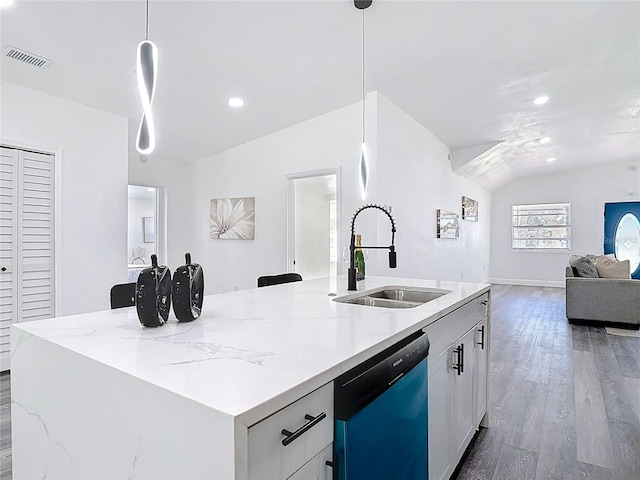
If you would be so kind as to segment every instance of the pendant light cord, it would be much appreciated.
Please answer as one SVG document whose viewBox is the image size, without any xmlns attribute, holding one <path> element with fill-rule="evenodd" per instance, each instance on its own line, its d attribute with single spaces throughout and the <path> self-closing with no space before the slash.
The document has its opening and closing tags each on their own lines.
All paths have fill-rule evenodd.
<svg viewBox="0 0 640 480">
<path fill-rule="evenodd" d="M 146 0 L 146 14 L 145 33 L 145 40 L 148 40 L 149 38 L 149 0 Z"/>
<path fill-rule="evenodd" d="M 362 143 L 365 144 L 365 120 L 366 114 L 365 83 L 365 9 L 362 9 L 362 100 L 363 104 L 362 117 Z"/>
</svg>

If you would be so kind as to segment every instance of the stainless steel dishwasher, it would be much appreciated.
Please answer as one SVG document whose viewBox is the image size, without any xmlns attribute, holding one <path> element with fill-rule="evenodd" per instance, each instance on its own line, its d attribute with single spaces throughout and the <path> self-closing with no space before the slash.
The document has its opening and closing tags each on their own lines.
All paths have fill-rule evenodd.
<svg viewBox="0 0 640 480">
<path fill-rule="evenodd" d="M 335 399 L 334 478 L 341 480 L 418 480 L 427 479 L 428 465 L 427 360 L 429 341 L 426 333 L 419 331 L 337 378 L 334 385 Z"/>
</svg>

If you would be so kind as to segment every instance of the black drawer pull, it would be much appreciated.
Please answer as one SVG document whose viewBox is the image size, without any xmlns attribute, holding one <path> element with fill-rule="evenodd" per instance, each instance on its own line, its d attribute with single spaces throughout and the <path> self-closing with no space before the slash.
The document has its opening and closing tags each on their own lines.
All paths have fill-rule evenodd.
<svg viewBox="0 0 640 480">
<path fill-rule="evenodd" d="M 454 351 L 454 352 L 457 356 L 456 360 L 456 364 L 451 367 L 456 370 L 457 370 L 457 375 L 460 375 L 464 372 L 463 367 L 464 355 L 463 348 L 464 344 L 460 344 Z"/>
<path fill-rule="evenodd" d="M 485 344 L 485 327 L 484 325 L 477 331 L 481 332 L 481 341 L 476 345 L 481 345 L 481 349 L 484 350 Z"/>
<path fill-rule="evenodd" d="M 305 415 L 305 419 L 310 421 L 298 429 L 294 432 L 291 432 L 285 429 L 283 429 L 281 433 L 286 437 L 282 441 L 283 446 L 287 446 L 306 432 L 321 421 L 326 418 L 326 413 L 322 411 L 318 416 L 314 417 L 308 414 Z"/>
</svg>

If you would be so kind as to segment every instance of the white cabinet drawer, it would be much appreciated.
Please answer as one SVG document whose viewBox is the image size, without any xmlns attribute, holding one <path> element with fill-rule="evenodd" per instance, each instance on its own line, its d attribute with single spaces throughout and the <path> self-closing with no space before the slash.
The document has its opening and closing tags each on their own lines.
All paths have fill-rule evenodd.
<svg viewBox="0 0 640 480">
<path fill-rule="evenodd" d="M 320 453 L 314 457 L 290 477 L 286 480 L 330 480 L 333 476 L 333 470 L 331 466 L 327 465 L 327 462 L 332 462 L 333 458 L 333 444 L 330 444 Z"/>
<path fill-rule="evenodd" d="M 477 321 L 480 321 L 487 317 L 490 307 L 489 293 L 485 293 L 476 299 L 477 303 L 477 318 L 476 316 Z"/>
<path fill-rule="evenodd" d="M 441 354 L 447 348 L 458 339 L 462 336 L 477 323 L 476 317 L 477 311 L 476 298 L 457 309 L 427 326 L 424 331 L 429 335 L 430 344 L 429 357 L 434 358 Z"/>
<path fill-rule="evenodd" d="M 329 383 L 249 428 L 248 435 L 249 480 L 282 480 L 288 477 L 333 442 L 333 383 Z M 287 437 L 282 433 L 283 429 L 293 433 L 301 433 L 286 446 L 282 443 Z M 322 419 L 317 418 L 324 414 Z"/>
</svg>

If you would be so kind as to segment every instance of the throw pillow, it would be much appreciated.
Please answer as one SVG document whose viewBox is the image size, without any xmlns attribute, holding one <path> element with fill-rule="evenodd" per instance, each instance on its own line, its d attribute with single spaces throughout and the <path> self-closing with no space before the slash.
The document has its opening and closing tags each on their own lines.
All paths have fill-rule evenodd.
<svg viewBox="0 0 640 480">
<path fill-rule="evenodd" d="M 630 279 L 630 261 L 628 260 L 621 261 L 613 260 L 604 256 L 597 258 L 596 265 L 597 271 L 600 277 L 604 278 L 625 279 Z"/>
<path fill-rule="evenodd" d="M 599 277 L 595 262 L 587 256 L 583 257 L 573 258 L 570 259 L 570 263 L 571 267 L 574 267 L 577 272 L 579 277 L 595 278 Z"/>
</svg>

